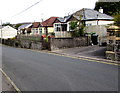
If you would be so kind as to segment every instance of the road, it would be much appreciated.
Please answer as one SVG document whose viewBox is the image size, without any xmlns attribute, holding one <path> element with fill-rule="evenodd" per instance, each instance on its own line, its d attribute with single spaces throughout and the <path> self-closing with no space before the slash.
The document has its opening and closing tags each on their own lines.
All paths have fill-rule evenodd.
<svg viewBox="0 0 120 93">
<path fill-rule="evenodd" d="M 3 50 L 2 54 L 3 62 L 3 69 L 16 85 L 21 91 L 118 91 L 118 66 L 114 65 L 106 64 L 95 62 L 84 60 L 72 58 L 68 57 L 45 53 L 32 51 L 30 50 L 20 49 L 4 46 L 3 46 L 2 50 Z"/>
</svg>

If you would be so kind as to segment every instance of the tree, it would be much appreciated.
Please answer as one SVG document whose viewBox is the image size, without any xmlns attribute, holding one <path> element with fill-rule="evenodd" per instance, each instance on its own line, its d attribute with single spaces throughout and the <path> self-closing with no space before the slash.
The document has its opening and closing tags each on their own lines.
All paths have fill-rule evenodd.
<svg viewBox="0 0 120 93">
<path fill-rule="evenodd" d="M 15 26 L 16 27 L 14 28 L 18 30 L 18 26 L 19 27 L 23 24 L 16 24 Z"/>
<path fill-rule="evenodd" d="M 8 22 L 7 23 L 3 23 L 2 26 L 7 26 L 8 25 L 12 27 L 14 26 Z"/>
<path fill-rule="evenodd" d="M 101 6 L 103 9 L 105 14 L 107 14 L 113 16 L 114 13 L 119 13 L 120 11 L 120 1 L 118 2 L 100 2 L 100 0 L 97 2 L 96 2 L 94 10 L 97 10 L 97 12 L 100 8 Z"/>
<path fill-rule="evenodd" d="M 84 24 L 81 20 L 81 17 L 80 20 L 72 21 L 70 24 L 70 28 L 72 31 L 72 37 L 79 37 L 84 35 L 84 29 L 85 25 Z"/>
<path fill-rule="evenodd" d="M 72 33 L 72 37 L 79 37 L 79 35 L 80 37 L 79 32 L 77 28 L 78 26 L 77 22 L 78 23 L 77 21 L 74 21 L 70 22 L 70 28 L 72 31 L 71 35 Z"/>
<path fill-rule="evenodd" d="M 120 26 L 120 13 L 114 16 L 115 25 Z"/>
</svg>

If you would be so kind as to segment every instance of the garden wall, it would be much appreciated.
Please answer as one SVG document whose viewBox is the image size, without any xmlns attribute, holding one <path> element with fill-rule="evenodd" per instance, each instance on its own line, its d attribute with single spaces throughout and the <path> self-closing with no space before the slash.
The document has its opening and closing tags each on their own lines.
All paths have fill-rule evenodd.
<svg viewBox="0 0 120 93">
<path fill-rule="evenodd" d="M 87 46 L 90 45 L 90 39 L 87 37 L 81 37 L 79 38 L 51 38 L 47 40 L 49 41 L 47 41 L 44 39 L 40 41 L 34 41 L 19 39 L 13 39 L 3 40 L 2 44 L 3 42 L 3 44 L 15 47 L 24 48 L 31 49 L 44 50 L 42 49 L 46 50 L 50 50 L 50 51 L 59 49 L 70 48 L 83 46 Z"/>
<path fill-rule="evenodd" d="M 77 47 L 86 46 L 90 45 L 90 38 L 86 37 L 81 37 L 79 38 L 52 38 L 50 42 L 50 49 L 53 50 L 61 49 L 66 48 L 70 48 Z"/>
<path fill-rule="evenodd" d="M 13 40 L 9 39 L 7 40 L 2 40 L 2 42 L 3 44 L 15 47 L 22 48 L 33 49 L 42 50 L 42 44 L 43 43 L 34 41 L 26 40 L 19 40 L 15 39 Z"/>
</svg>

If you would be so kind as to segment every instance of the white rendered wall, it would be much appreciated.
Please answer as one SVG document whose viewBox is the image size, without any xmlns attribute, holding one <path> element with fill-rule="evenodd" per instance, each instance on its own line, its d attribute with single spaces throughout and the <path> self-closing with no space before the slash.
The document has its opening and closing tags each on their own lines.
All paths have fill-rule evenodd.
<svg viewBox="0 0 120 93">
<path fill-rule="evenodd" d="M 0 29 L 0 37 L 2 36 L 2 38 L 5 39 L 12 38 L 16 36 L 17 34 L 17 30 L 9 26 L 5 26 L 7 27 L 2 27 L 4 28 Z M 2 34 L 1 36 L 1 32 Z"/>
</svg>

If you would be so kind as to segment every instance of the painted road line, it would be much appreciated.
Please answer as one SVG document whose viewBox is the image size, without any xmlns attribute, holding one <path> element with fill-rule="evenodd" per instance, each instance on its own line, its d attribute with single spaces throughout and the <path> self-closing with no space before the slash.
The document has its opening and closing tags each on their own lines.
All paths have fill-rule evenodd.
<svg viewBox="0 0 120 93">
<path fill-rule="evenodd" d="M 70 57 L 71 58 L 84 60 L 95 62 L 106 64 L 113 65 L 120 66 L 120 65 L 116 63 L 112 63 L 108 62 L 100 61 L 94 59 L 90 59 L 83 57 L 85 58 L 80 57 L 76 57 L 64 55 L 67 57 Z"/>
<path fill-rule="evenodd" d="M 20 90 L 14 83 L 6 73 L 0 68 L 0 70 L 2 73 L 10 83 L 16 91 L 16 92 L 21 93 L 22 93 Z"/>
<path fill-rule="evenodd" d="M 99 63 L 113 65 L 120 66 L 120 64 L 110 62 L 100 61 L 99 61 L 95 59 L 93 59 L 89 57 L 90 58 L 86 57 L 81 57 L 71 56 L 69 55 L 56 53 L 48 51 L 40 51 L 28 49 L 28 50 L 36 52 L 45 53 L 54 55 L 67 57 L 75 59 L 88 60 L 86 61 L 97 62 Z"/>
</svg>

